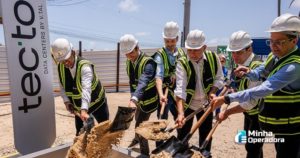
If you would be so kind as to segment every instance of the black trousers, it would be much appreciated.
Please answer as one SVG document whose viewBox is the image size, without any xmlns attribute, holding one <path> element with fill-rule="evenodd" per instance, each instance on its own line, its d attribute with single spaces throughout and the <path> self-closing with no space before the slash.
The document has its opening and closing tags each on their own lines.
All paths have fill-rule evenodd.
<svg viewBox="0 0 300 158">
<path fill-rule="evenodd" d="M 109 119 L 109 111 L 107 103 L 107 101 L 105 101 L 105 103 L 97 109 L 88 114 L 92 114 L 94 116 L 98 123 L 105 121 Z M 80 117 L 76 116 L 75 117 L 75 121 L 76 131 L 76 135 L 78 135 L 83 125 L 83 122 Z M 98 106 L 96 105 L 95 105 L 93 106 Z"/>
<path fill-rule="evenodd" d="M 278 142 L 279 143 L 275 143 L 275 147 L 277 154 L 276 153 L 276 158 L 300 158 L 300 135 L 288 136 L 279 135 L 275 135 L 275 138 L 284 138 L 284 143 Z"/>
<path fill-rule="evenodd" d="M 248 140 L 245 145 L 245 146 L 247 153 L 247 158 L 263 158 L 263 143 L 248 143 Z M 258 115 L 249 115 L 246 113 L 244 113 L 244 129 L 248 136 L 248 130 L 253 131 L 253 130 L 260 131 L 261 131 L 261 129 L 259 125 L 258 119 Z"/>
<path fill-rule="evenodd" d="M 207 136 L 212 128 L 213 113 L 210 113 L 201 126 L 198 128 L 199 132 L 199 147 L 201 147 L 201 146 L 205 140 Z M 189 133 L 192 127 L 193 123 L 193 119 L 190 119 L 190 120 L 186 122 L 184 126 L 179 130 L 178 131 L 178 138 L 179 140 L 183 140 L 185 136 Z M 185 111 L 185 117 L 195 111 L 189 108 L 186 110 Z M 211 149 L 211 145 L 212 139 L 211 139 L 205 149 L 205 150 L 210 151 Z M 200 111 L 196 116 L 198 121 L 200 118 L 204 113 L 204 111 Z"/>
<path fill-rule="evenodd" d="M 149 120 L 151 113 L 146 113 L 144 112 L 138 107 L 135 114 L 135 119 L 136 123 L 135 124 L 135 128 L 136 128 L 144 121 L 145 121 Z M 141 154 L 148 156 L 149 154 L 149 149 L 148 140 L 139 135 L 135 133 L 135 139 L 137 139 L 139 141 Z"/>
</svg>

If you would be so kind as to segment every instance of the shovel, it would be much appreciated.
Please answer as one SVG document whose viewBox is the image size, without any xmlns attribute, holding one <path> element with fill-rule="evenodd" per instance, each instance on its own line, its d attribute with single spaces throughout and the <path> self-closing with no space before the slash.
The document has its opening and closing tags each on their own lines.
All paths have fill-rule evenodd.
<svg viewBox="0 0 300 158">
<path fill-rule="evenodd" d="M 184 151 L 189 149 L 188 141 L 205 120 L 207 117 L 212 111 L 212 109 L 210 105 L 208 108 L 202 116 L 192 128 L 190 132 L 185 137 L 182 141 L 181 141 L 174 136 L 173 136 L 164 143 L 152 151 L 152 154 L 157 154 L 163 151 L 167 152 L 168 153 L 173 156 L 175 156 L 175 154 L 180 152 L 181 154 L 181 156 L 184 152 Z"/>
<path fill-rule="evenodd" d="M 206 105 L 203 106 L 205 107 L 201 107 L 196 110 L 190 114 L 185 118 L 185 121 L 187 121 L 194 117 L 194 116 L 203 110 L 206 110 L 204 109 L 208 106 Z M 170 133 L 174 130 L 178 128 L 178 124 L 176 123 L 175 125 L 171 127 L 164 130 L 163 132 L 169 132 Z"/>
<path fill-rule="evenodd" d="M 88 134 L 89 134 L 91 130 L 95 125 L 96 123 L 97 125 L 97 121 L 95 121 L 95 117 L 91 114 L 90 114 L 88 119 L 85 121 L 83 121 L 83 125 L 81 129 L 80 130 L 80 134 L 84 133 L 85 131 L 87 135 Z M 79 117 L 80 117 L 80 116 L 79 112 L 74 112 L 75 115 Z"/>
<path fill-rule="evenodd" d="M 210 131 L 205 140 L 202 144 L 200 148 L 200 152 L 204 151 L 204 150 L 207 146 L 209 142 L 212 137 L 212 136 L 215 131 L 217 127 L 220 123 L 220 122 L 218 119 L 217 121 L 214 125 L 212 129 Z M 227 110 L 228 106 L 227 104 L 224 110 Z"/>
<path fill-rule="evenodd" d="M 118 110 L 116 115 L 114 119 L 110 128 L 111 133 L 112 132 L 115 132 L 120 130 L 124 130 L 128 129 L 132 120 L 133 120 L 136 109 L 136 107 L 126 107 L 118 106 Z"/>
<path fill-rule="evenodd" d="M 160 114 L 159 112 L 158 119 L 160 120 L 164 112 L 164 111 L 166 104 L 164 101 L 161 105 Z M 164 96 L 167 98 L 168 96 L 168 85 L 165 90 Z"/>
</svg>

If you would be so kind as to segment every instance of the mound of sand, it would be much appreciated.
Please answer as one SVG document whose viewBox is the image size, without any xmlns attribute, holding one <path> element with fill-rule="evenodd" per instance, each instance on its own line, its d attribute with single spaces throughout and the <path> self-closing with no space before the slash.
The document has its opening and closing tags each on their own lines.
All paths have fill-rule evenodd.
<svg viewBox="0 0 300 158">
<path fill-rule="evenodd" d="M 140 135 L 146 139 L 151 140 L 152 140 L 156 141 L 169 139 L 171 136 L 169 132 L 164 132 L 164 128 L 165 130 L 168 124 L 168 121 L 166 120 L 158 120 L 156 121 L 146 121 L 140 124 L 140 126 L 135 129 L 136 133 Z"/>
<path fill-rule="evenodd" d="M 108 157 L 111 153 L 112 149 L 112 145 L 118 145 L 123 134 L 123 131 L 110 132 L 109 130 L 112 123 L 108 120 L 101 123 L 93 127 L 90 133 L 90 134 L 83 133 L 74 139 L 74 143 L 69 150 L 67 156 L 69 158 L 95 158 Z"/>
</svg>

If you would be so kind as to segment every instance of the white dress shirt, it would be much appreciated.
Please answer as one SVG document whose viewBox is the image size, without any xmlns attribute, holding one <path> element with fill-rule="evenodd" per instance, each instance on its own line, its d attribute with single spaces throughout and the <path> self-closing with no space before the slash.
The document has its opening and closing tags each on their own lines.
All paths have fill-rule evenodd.
<svg viewBox="0 0 300 158">
<path fill-rule="evenodd" d="M 196 110 L 204 105 L 208 102 L 208 97 L 206 93 L 205 92 L 202 79 L 203 77 L 203 72 L 204 60 L 208 60 L 204 53 L 202 58 L 197 62 L 193 61 L 191 61 L 195 70 L 196 76 L 196 86 L 195 93 L 193 97 L 189 108 L 193 110 Z M 185 70 L 182 66 L 181 64 L 177 64 L 176 69 L 176 88 L 174 92 L 175 96 L 176 96 L 184 100 L 186 100 L 187 92 L 186 94 L 187 80 L 187 74 Z M 217 65 L 218 69 L 217 72 L 216 77 L 213 83 L 213 86 L 219 88 L 217 89 L 221 89 L 224 85 L 223 81 L 224 79 L 221 64 L 218 58 L 216 58 L 217 60 Z"/>
<path fill-rule="evenodd" d="M 91 99 L 91 88 L 93 77 L 93 73 L 92 68 L 90 65 L 86 64 L 82 66 L 81 73 L 81 80 L 82 90 L 81 105 L 81 109 L 89 110 L 88 109 Z M 70 71 L 73 78 L 74 79 L 76 71 L 77 56 L 75 56 L 74 66 L 71 68 L 69 68 Z M 61 95 L 63 99 L 64 102 L 69 101 L 69 98 L 66 96 L 65 91 L 60 82 Z M 70 81 L 65 81 L 68 82 Z"/>
</svg>

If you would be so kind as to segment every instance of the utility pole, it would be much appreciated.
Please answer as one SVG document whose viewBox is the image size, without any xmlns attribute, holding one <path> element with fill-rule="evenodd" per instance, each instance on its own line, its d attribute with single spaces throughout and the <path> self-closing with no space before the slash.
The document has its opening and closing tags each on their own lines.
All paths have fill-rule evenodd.
<svg viewBox="0 0 300 158">
<path fill-rule="evenodd" d="M 277 15 L 278 16 L 282 15 L 281 14 L 281 0 L 278 0 L 278 9 L 277 12 L 278 10 Z"/>
<path fill-rule="evenodd" d="M 183 28 L 183 32 L 181 40 L 181 47 L 184 47 L 184 42 L 186 39 L 188 32 L 189 34 L 190 22 L 190 10 L 191 0 L 184 0 L 184 13 Z"/>
</svg>

